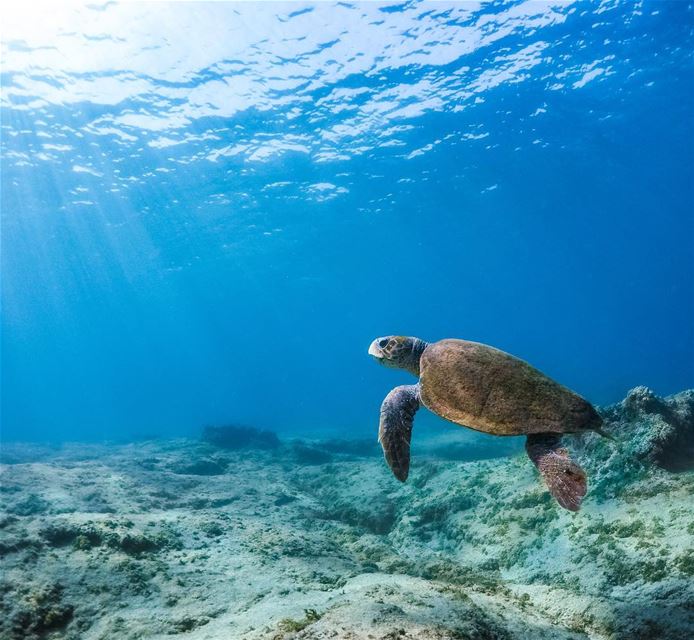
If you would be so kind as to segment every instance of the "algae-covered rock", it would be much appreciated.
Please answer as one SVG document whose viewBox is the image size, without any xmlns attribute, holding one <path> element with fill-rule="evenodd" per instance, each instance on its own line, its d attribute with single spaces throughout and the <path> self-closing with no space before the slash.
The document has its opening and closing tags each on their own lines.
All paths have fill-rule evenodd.
<svg viewBox="0 0 694 640">
<path fill-rule="evenodd" d="M 652 464 L 670 471 L 680 471 L 694 468 L 694 390 L 689 390 L 664 398 L 657 397 L 648 387 L 639 386 L 631 390 L 622 402 L 603 409 L 605 420 L 605 429 L 617 439 L 617 443 L 614 447 L 622 457 L 632 457 L 647 464 Z M 584 445 L 585 452 L 595 451 L 597 442 L 595 436 L 589 436 Z"/>
<path fill-rule="evenodd" d="M 649 469 L 673 473 L 694 469 L 694 390 L 689 390 L 664 398 L 659 397 L 646 387 L 636 387 L 630 391 L 624 401 L 602 409 L 605 430 L 614 436 L 614 442 L 593 434 L 574 437 L 572 444 L 581 454 L 581 460 L 589 469 L 591 486 L 590 493 L 593 497 L 602 500 L 637 491 L 641 495 L 661 492 L 671 476 L 667 474 L 659 476 L 649 473 Z"/>
<path fill-rule="evenodd" d="M 678 471 L 694 468 L 694 391 L 686 391 L 663 399 L 658 397 L 646 387 L 638 387 L 630 391 L 622 404 L 623 416 L 618 422 L 617 431 L 629 440 L 636 456 L 670 471 Z"/>
<path fill-rule="evenodd" d="M 24 589 L 19 597 L 13 602 L 6 602 L 3 597 L 3 608 L 5 612 L 0 623 L 0 629 L 4 638 L 15 640 L 25 640 L 44 637 L 50 632 L 62 629 L 68 625 L 72 619 L 75 606 L 64 602 L 62 598 L 63 588 L 61 584 L 50 584 L 34 588 Z"/>
<path fill-rule="evenodd" d="M 262 430 L 251 427 L 230 424 L 221 426 L 207 426 L 203 429 L 202 440 L 220 448 L 232 450 L 251 448 L 268 450 L 274 449 L 280 446 L 280 440 L 274 432 L 267 430 Z"/>
<path fill-rule="evenodd" d="M 207 458 L 203 458 L 192 462 L 182 463 L 174 466 L 172 470 L 177 474 L 186 475 L 212 476 L 225 474 L 226 470 L 226 465 L 222 462 L 218 460 Z"/>
<path fill-rule="evenodd" d="M 80 536 L 86 537 L 96 545 L 101 541 L 101 536 L 98 531 L 90 527 L 85 527 L 69 521 L 61 520 L 57 520 L 41 530 L 41 537 L 50 547 L 60 547 L 71 544 Z"/>
<path fill-rule="evenodd" d="M 8 511 L 13 514 L 21 516 L 28 516 L 45 513 L 49 510 L 50 506 L 49 502 L 37 494 L 31 493 L 27 496 L 22 498 L 9 507 Z"/>
<path fill-rule="evenodd" d="M 290 452 L 295 462 L 302 465 L 321 465 L 329 463 L 333 460 L 332 455 L 328 452 L 325 449 L 307 444 L 301 441 L 296 441 L 291 444 Z"/>
<path fill-rule="evenodd" d="M 186 616 L 172 622 L 172 633 L 186 633 L 209 623 L 210 619 L 204 616 Z"/>
</svg>

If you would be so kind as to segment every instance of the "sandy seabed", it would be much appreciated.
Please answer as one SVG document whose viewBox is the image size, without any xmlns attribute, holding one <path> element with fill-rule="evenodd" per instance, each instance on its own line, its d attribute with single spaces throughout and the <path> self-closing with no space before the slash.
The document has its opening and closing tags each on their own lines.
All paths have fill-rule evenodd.
<svg viewBox="0 0 694 640">
<path fill-rule="evenodd" d="M 590 475 L 590 491 L 579 514 L 562 511 L 545 491 L 530 461 L 522 454 L 478 460 L 441 458 L 435 446 L 419 443 L 408 482 L 400 485 L 390 474 L 374 442 L 346 441 L 213 440 L 158 440 L 119 445 L 67 444 L 52 447 L 17 443 L 3 445 L 0 533 L 2 611 L 0 637 L 7 640 L 40 638 L 97 640 L 181 638 L 201 639 L 475 639 L 692 639 L 694 632 L 694 394 L 691 390 L 663 400 L 638 387 L 622 403 L 603 409 L 607 427 L 620 441 L 616 443 L 591 435 L 566 440 Z M 461 432 L 451 428 L 451 442 Z"/>
</svg>

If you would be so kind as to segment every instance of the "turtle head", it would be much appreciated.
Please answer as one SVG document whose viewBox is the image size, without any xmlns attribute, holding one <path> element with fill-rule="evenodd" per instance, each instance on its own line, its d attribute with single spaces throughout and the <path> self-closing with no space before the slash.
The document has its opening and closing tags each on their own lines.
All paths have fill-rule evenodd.
<svg viewBox="0 0 694 640">
<path fill-rule="evenodd" d="M 371 344 L 368 351 L 369 355 L 375 358 L 379 364 L 392 368 L 404 369 L 418 376 L 420 371 L 419 362 L 422 354 L 427 345 L 427 343 L 415 337 L 399 336 L 386 336 L 375 339 Z"/>
</svg>

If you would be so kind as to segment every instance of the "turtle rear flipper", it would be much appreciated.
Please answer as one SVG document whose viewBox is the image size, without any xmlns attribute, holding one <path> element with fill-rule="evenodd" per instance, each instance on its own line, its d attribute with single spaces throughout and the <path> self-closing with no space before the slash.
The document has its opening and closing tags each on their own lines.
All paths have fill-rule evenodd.
<svg viewBox="0 0 694 640">
<path fill-rule="evenodd" d="M 402 482 L 408 478 L 410 459 L 410 442 L 414 416 L 420 405 L 419 392 L 419 385 L 404 385 L 395 388 L 387 395 L 381 406 L 379 431 L 378 440 L 382 446 L 386 460 L 396 478 Z"/>
<path fill-rule="evenodd" d="M 526 442 L 526 452 L 542 476 L 550 492 L 562 507 L 571 511 L 579 511 L 581 502 L 587 491 L 587 479 L 584 470 L 570 458 L 567 449 L 560 446 L 561 438 L 558 434 L 534 434 L 528 436 Z"/>
</svg>

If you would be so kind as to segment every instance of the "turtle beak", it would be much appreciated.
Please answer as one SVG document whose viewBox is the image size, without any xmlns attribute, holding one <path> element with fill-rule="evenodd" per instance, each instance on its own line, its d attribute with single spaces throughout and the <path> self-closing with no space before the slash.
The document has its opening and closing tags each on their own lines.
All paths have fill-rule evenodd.
<svg viewBox="0 0 694 640">
<path fill-rule="evenodd" d="M 378 339 L 375 339 L 370 345 L 368 350 L 368 354 L 378 360 L 382 360 L 383 356 L 382 352 L 378 344 Z"/>
</svg>

